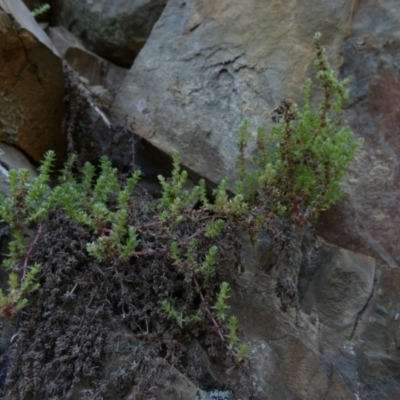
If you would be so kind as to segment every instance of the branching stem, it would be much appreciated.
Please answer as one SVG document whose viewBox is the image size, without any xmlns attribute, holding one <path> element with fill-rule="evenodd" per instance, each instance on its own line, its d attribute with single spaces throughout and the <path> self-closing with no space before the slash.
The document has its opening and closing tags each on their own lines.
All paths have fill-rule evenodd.
<svg viewBox="0 0 400 400">
<path fill-rule="evenodd" d="M 23 265 L 22 272 L 22 280 L 24 280 L 28 271 L 28 263 L 30 255 L 32 251 L 38 240 L 43 228 L 43 224 L 41 223 L 39 223 L 37 233 L 34 240 L 30 246 L 26 254 Z"/>
<path fill-rule="evenodd" d="M 217 321 L 215 319 L 206 302 L 204 296 L 200 290 L 201 288 L 196 278 L 193 278 L 195 285 L 199 290 L 200 297 L 202 302 L 205 306 L 205 309 L 210 318 L 218 333 L 220 338 L 223 342 L 226 342 L 221 330 L 221 328 Z"/>
</svg>

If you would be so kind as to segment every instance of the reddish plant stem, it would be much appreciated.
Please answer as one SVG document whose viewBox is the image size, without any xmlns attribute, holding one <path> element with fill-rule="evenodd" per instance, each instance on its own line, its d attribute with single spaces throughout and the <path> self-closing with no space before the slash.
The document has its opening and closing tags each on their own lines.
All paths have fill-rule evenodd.
<svg viewBox="0 0 400 400">
<path fill-rule="evenodd" d="M 142 228 L 146 228 L 156 226 L 162 225 L 165 222 L 163 221 L 152 221 L 147 223 L 146 223 L 136 226 L 134 226 L 135 230 L 140 231 L 141 231 Z"/>
<path fill-rule="evenodd" d="M 215 319 L 209 308 L 206 304 L 204 296 L 201 291 L 202 290 L 199 290 L 200 297 L 203 304 L 205 304 L 205 308 L 207 313 L 208 314 L 220 337 L 223 342 L 226 342 L 221 330 L 220 326 L 216 320 Z M 200 286 L 198 283 L 196 278 L 193 278 L 194 284 L 195 282 L 196 287 L 200 289 Z"/>
<path fill-rule="evenodd" d="M 134 252 L 134 255 L 139 256 L 153 255 L 154 254 L 158 252 L 160 253 L 164 253 L 169 252 L 169 249 L 163 248 L 161 249 L 153 249 Z M 206 231 L 206 228 L 202 228 L 200 229 L 190 236 L 181 241 L 177 242 L 179 246 L 183 245 L 193 238 L 197 237 L 202 234 Z M 216 215 L 212 217 L 211 218 L 211 222 L 215 222 L 214 221 L 217 217 Z"/>
<path fill-rule="evenodd" d="M 134 255 L 139 256 L 154 255 L 152 254 L 159 253 L 164 253 L 169 252 L 169 249 L 163 248 L 161 249 L 154 249 L 140 251 L 134 252 Z M 204 232 L 205 232 L 205 228 L 202 228 L 196 232 L 192 235 L 188 237 L 184 240 L 178 242 L 178 245 L 182 245 L 186 243 L 188 241 L 198 236 Z"/>
<path fill-rule="evenodd" d="M 201 229 L 195 232 L 195 233 L 188 237 L 184 240 L 178 243 L 179 245 L 183 244 L 188 241 L 200 235 L 206 231 L 206 228 L 201 228 Z"/>
<path fill-rule="evenodd" d="M 202 294 L 200 286 L 196 278 L 192 278 L 196 286 L 199 290 L 200 297 L 203 304 L 205 304 L 205 309 L 217 331 L 219 336 L 222 341 L 227 347 L 231 354 L 236 357 L 237 355 L 233 350 L 231 347 L 229 347 L 224 337 L 222 332 L 221 327 L 215 319 L 212 313 L 207 305 L 205 301 L 204 295 Z"/>
<path fill-rule="evenodd" d="M 159 253 L 164 253 L 169 252 L 169 249 L 168 249 L 162 248 L 164 249 L 158 249 L 152 250 L 154 249 L 146 250 L 145 250 L 134 252 L 134 255 L 139 256 L 154 255 L 152 254 Z"/>
<path fill-rule="evenodd" d="M 178 243 L 180 245 L 184 244 L 188 241 L 200 235 L 205 232 L 207 227 L 205 227 L 200 229 L 190 236 L 186 238 Z M 213 215 L 215 216 L 210 217 L 211 221 L 211 225 L 213 223 L 218 216 L 217 215 Z"/>
<path fill-rule="evenodd" d="M 27 274 L 28 270 L 28 265 L 29 257 L 32 251 L 38 240 L 43 228 L 43 224 L 41 222 L 38 227 L 38 230 L 34 240 L 30 246 L 26 254 L 23 265 L 22 270 L 23 274 L 22 275 L 22 280 L 24 280 Z"/>
</svg>

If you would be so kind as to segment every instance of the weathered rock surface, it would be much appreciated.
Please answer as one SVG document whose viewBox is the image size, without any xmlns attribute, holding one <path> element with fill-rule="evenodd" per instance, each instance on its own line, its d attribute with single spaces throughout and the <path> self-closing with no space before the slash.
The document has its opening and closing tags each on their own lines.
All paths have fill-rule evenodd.
<svg viewBox="0 0 400 400">
<path fill-rule="evenodd" d="M 307 286 L 303 289 L 301 305 L 304 311 L 308 313 L 314 312 L 319 318 L 321 322 L 348 338 L 352 335 L 360 312 L 364 309 L 371 296 L 375 277 L 375 260 L 325 243 L 317 243 L 317 256 L 309 254 L 310 260 L 304 265 L 302 278 L 298 287 Z M 320 267 L 315 272 L 316 266 Z"/>
<path fill-rule="evenodd" d="M 308 235 L 292 235 L 291 245 L 279 253 L 271 251 L 273 242 L 266 234 L 262 236 L 257 251 L 253 251 L 250 246 L 245 246 L 243 252 L 246 260 L 244 273 L 236 278 L 237 287 L 232 299 L 232 312 L 239 316 L 244 328 L 245 336 L 253 345 L 253 373 L 260 400 L 265 398 L 310 399 L 388 399 L 395 398 L 400 389 L 399 368 L 399 341 L 400 321 L 399 296 L 400 274 L 398 269 L 381 269 L 381 277 L 377 280 L 375 274 L 375 263 L 371 258 L 345 250 L 319 240 L 315 241 Z M 272 295 L 277 277 L 283 273 L 293 276 L 297 267 L 299 298 L 302 311 L 296 316 L 294 310 L 282 314 L 276 297 Z M 293 288 L 288 286 L 288 296 Z"/>
<path fill-rule="evenodd" d="M 114 91 L 118 90 L 127 72 L 127 69 L 121 68 L 87 50 L 79 39 L 69 32 L 63 26 L 49 28 L 49 35 L 60 54 L 78 74 L 87 79 L 90 85 L 100 85 Z"/>
<path fill-rule="evenodd" d="M 40 161 L 46 151 L 51 149 L 56 151 L 58 161 L 62 162 L 66 149 L 66 139 L 61 133 L 61 123 L 64 113 L 64 79 L 61 60 L 48 37 L 38 25 L 25 5 L 19 0 L 0 0 L 0 140 L 17 146 L 36 162 Z"/>
<path fill-rule="evenodd" d="M 145 46 L 134 63 L 115 102 L 116 112 L 134 119 L 135 132 L 169 154 L 179 150 L 184 164 L 199 174 L 215 182 L 226 176 L 233 179 L 237 154 L 235 133 L 245 117 L 249 117 L 253 127 L 268 123 L 270 112 L 285 97 L 299 97 L 305 78 L 311 75 L 314 56 L 312 39 L 316 31 L 323 32 L 323 42 L 329 50 L 333 66 L 338 67 L 341 62 L 340 50 L 350 24 L 353 1 L 327 2 L 323 3 L 314 0 L 289 2 L 251 0 L 246 2 L 185 0 L 170 0 Z"/>
<path fill-rule="evenodd" d="M 130 67 L 133 61 L 145 43 L 154 25 L 159 18 L 166 4 L 166 0 L 135 0 L 131 1 L 119 0 L 106 0 L 102 1 L 84 0 L 55 0 L 52 5 L 54 18 L 53 25 L 62 25 L 82 40 L 89 50 L 121 66 Z"/>
<path fill-rule="evenodd" d="M 70 32 L 63 26 L 57 26 L 55 27 L 49 27 L 47 31 L 48 35 L 61 57 L 64 58 L 67 52 L 70 47 L 79 47 L 85 49 L 84 45 L 79 38 L 78 38 Z"/>
</svg>

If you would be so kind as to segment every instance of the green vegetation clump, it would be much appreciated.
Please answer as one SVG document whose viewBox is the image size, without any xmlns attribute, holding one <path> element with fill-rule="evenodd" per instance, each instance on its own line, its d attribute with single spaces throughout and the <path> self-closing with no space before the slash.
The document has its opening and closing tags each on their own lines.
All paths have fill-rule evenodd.
<svg viewBox="0 0 400 400">
<path fill-rule="evenodd" d="M 316 33 L 315 39 L 316 60 L 314 64 L 317 82 L 323 96 L 321 104 L 314 109 L 311 104 L 310 96 L 313 84 L 309 78 L 306 82 L 303 91 L 303 105 L 299 108 L 291 99 L 284 99 L 272 113 L 272 118 L 275 124 L 267 134 L 262 127 L 257 130 L 257 153 L 253 159 L 258 168 L 256 171 L 246 172 L 245 150 L 252 135 L 249 129 L 249 124 L 246 120 L 238 133 L 237 143 L 239 150 L 238 168 L 239 178 L 237 185 L 237 193 L 242 194 L 246 200 L 264 207 L 277 215 L 283 215 L 290 218 L 299 226 L 309 222 L 314 222 L 322 211 L 326 210 L 340 199 L 344 192 L 340 188 L 340 181 L 354 157 L 355 152 L 362 145 L 362 139 L 354 140 L 351 130 L 341 119 L 345 100 L 349 97 L 345 87 L 348 80 L 339 81 L 328 63 L 324 49 L 320 43 L 321 34 Z"/>
<path fill-rule="evenodd" d="M 8 258 L 4 259 L 3 266 L 9 273 L 9 284 L 8 295 L 0 289 L 0 315 L 11 317 L 27 305 L 27 296 L 39 288 L 36 278 L 40 271 L 40 265 L 36 263 L 29 265 L 29 256 L 38 239 L 43 227 L 42 223 L 44 219 L 48 217 L 48 213 L 51 209 L 49 194 L 51 190 L 49 185 L 51 168 L 55 158 L 54 152 L 49 152 L 39 170 L 39 176 L 31 181 L 28 169 L 9 170 L 9 196 L 0 195 L 0 218 L 8 224 L 12 234 L 12 239 L 9 244 L 9 251 Z M 24 235 L 26 228 L 34 223 L 37 227 L 37 232 L 35 238 L 28 249 Z"/>
<path fill-rule="evenodd" d="M 141 175 L 138 170 L 121 185 L 118 180 L 116 171 L 107 157 L 102 157 L 98 173 L 92 164 L 86 163 L 77 177 L 72 172 L 76 157 L 72 157 L 60 175 L 58 184 L 52 187 L 50 183 L 50 175 L 55 156 L 53 151 L 49 150 L 39 171 L 39 176 L 30 181 L 28 171 L 24 169 L 9 171 L 10 195 L 0 197 L 0 217 L 9 224 L 13 238 L 9 244 L 9 254 L 2 264 L 9 272 L 9 289 L 7 294 L 0 290 L 0 315 L 12 317 L 28 304 L 27 297 L 40 288 L 37 278 L 41 267 L 39 263 L 30 264 L 30 255 L 43 230 L 43 224 L 52 214 L 61 212 L 69 219 L 89 230 L 94 240 L 86 242 L 86 253 L 101 263 L 129 262 L 138 257 L 147 257 L 156 253 L 167 254 L 175 268 L 192 276 L 192 283 L 224 343 L 223 324 L 215 323 L 212 308 L 206 305 L 202 292 L 217 274 L 218 249 L 217 245 L 210 245 L 208 249 L 200 246 L 204 240 L 209 243 L 216 240 L 226 226 L 225 220 L 243 213 L 242 199 L 240 195 L 229 199 L 225 187 L 225 180 L 215 191 L 216 203 L 212 206 L 207 198 L 204 180 L 189 191 L 182 189 L 188 177 L 186 171 L 181 171 L 179 154 L 174 154 L 172 177 L 168 180 L 160 175 L 159 179 L 163 189 L 161 198 L 147 205 L 147 215 L 152 217 L 151 222 L 133 225 L 131 219 L 132 195 Z M 200 318 L 198 310 L 192 314 L 185 315 L 175 309 L 166 297 L 160 303 L 160 308 L 181 328 L 186 324 L 199 322 Z M 146 237 L 144 229 L 155 226 L 166 239 L 166 243 L 155 243 L 154 248 L 147 250 L 149 240 L 154 241 L 153 237 Z M 202 221 L 201 228 L 186 237 L 178 233 L 182 224 L 199 217 Z M 28 228 L 36 227 L 36 237 L 32 244 L 26 245 L 24 236 Z M 234 343 L 238 352 L 244 353 L 238 341 L 230 342 L 229 346 L 234 353 Z M 219 297 L 217 304 L 221 304 L 226 297 Z M 224 282 L 225 291 L 228 283 Z"/>
</svg>

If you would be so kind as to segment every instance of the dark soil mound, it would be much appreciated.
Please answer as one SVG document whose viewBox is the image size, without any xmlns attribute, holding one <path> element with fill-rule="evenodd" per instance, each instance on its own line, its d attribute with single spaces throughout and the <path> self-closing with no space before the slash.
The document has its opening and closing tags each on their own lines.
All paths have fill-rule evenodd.
<svg viewBox="0 0 400 400">
<path fill-rule="evenodd" d="M 213 244 L 226 251 L 219 251 L 218 267 L 207 283 L 201 282 L 203 303 L 194 281 L 203 279 L 190 269 L 178 269 L 164 250 L 171 239 L 171 232 L 167 233 L 162 224 L 151 222 L 151 199 L 135 199 L 131 209 L 130 222 L 137 227 L 141 241 L 137 254 L 128 261 L 98 262 L 86 252 L 86 244 L 95 239 L 88 229 L 79 226 L 61 213 L 54 214 L 44 225 L 44 233 L 35 248 L 32 260 L 42 263 L 40 287 L 18 318 L 17 333 L 13 339 L 8 356 L 8 395 L 13 399 L 116 399 L 120 398 L 145 399 L 153 397 L 160 383 L 156 381 L 162 368 L 167 365 L 173 366 L 198 383 L 201 375 L 200 351 L 187 351 L 187 346 L 195 338 L 214 360 L 225 361 L 229 367 L 237 365 L 219 339 L 205 309 L 206 305 L 212 306 L 221 281 L 227 280 L 238 258 L 238 244 L 234 230 L 228 222 L 222 235 L 212 241 L 199 234 L 195 257 L 202 260 L 207 249 Z M 200 310 L 200 323 L 188 323 L 182 329 L 163 312 L 160 303 L 166 299 L 185 314 L 192 314 Z M 173 234 L 177 241 L 202 229 L 203 223 L 194 210 Z M 173 383 L 174 368 L 170 368 L 169 384 Z"/>
</svg>

